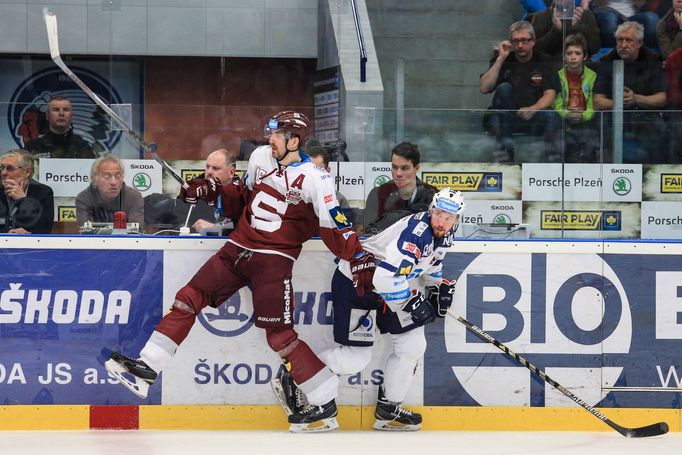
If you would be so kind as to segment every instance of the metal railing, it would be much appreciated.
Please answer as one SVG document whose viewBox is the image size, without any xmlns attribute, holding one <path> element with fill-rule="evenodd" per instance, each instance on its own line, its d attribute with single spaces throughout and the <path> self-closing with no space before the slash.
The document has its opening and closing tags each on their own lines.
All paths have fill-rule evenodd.
<svg viewBox="0 0 682 455">
<path fill-rule="evenodd" d="M 357 5 L 355 0 L 351 0 L 351 6 L 358 42 L 360 53 L 360 82 L 366 82 L 366 68 L 367 56 L 364 38 L 357 9 Z"/>
</svg>

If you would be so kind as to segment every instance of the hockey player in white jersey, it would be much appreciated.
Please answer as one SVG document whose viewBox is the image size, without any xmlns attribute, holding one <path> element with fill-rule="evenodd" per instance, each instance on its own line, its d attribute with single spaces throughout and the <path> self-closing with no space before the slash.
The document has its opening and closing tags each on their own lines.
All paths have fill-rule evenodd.
<svg viewBox="0 0 682 455">
<path fill-rule="evenodd" d="M 426 349 L 424 325 L 446 315 L 454 294 L 454 283 L 442 278 L 442 264 L 446 251 L 452 245 L 454 234 L 465 207 L 462 194 L 446 188 L 436 193 L 427 212 L 422 212 L 403 218 L 380 233 L 361 242 L 364 249 L 374 255 L 377 265 L 373 279 L 374 292 L 359 297 L 354 291 L 348 262 L 341 261 L 332 279 L 332 289 L 334 316 L 334 337 L 336 346 L 318 355 L 336 375 L 354 374 L 363 370 L 371 360 L 375 333 L 373 320 L 382 333 L 390 333 L 393 349 L 384 368 L 384 384 L 379 388 L 374 428 L 378 430 L 393 430 L 412 431 L 421 429 L 422 417 L 400 406 L 411 385 L 416 366 Z M 273 381 L 273 387 L 287 413 L 294 413 L 305 401 L 304 396 L 285 372 Z"/>
</svg>

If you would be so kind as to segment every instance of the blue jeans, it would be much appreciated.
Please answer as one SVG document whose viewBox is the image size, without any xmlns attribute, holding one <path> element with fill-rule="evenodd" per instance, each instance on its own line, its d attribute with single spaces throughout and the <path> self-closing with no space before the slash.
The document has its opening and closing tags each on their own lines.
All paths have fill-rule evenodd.
<svg viewBox="0 0 682 455">
<path fill-rule="evenodd" d="M 651 49 L 656 49 L 659 47 L 656 36 L 656 27 L 659 19 L 656 13 L 650 12 L 641 12 L 627 18 L 611 8 L 605 7 L 594 10 L 600 30 L 601 43 L 602 47 L 616 47 L 616 42 L 615 33 L 619 25 L 626 21 L 634 21 L 643 25 L 644 29 L 644 44 Z"/>
<path fill-rule="evenodd" d="M 554 147 L 558 130 L 560 126 L 560 117 L 555 111 L 551 110 L 539 111 L 529 120 L 525 120 L 519 117 L 516 113 L 519 107 L 514 99 L 514 88 L 510 83 L 506 82 L 499 85 L 495 90 L 492 102 L 492 109 L 496 111 L 491 113 L 490 122 L 491 126 L 496 133 L 498 142 L 504 146 L 511 146 L 513 141 L 512 136 L 514 132 L 521 132 L 536 136 L 544 135 L 545 142 Z"/>
</svg>

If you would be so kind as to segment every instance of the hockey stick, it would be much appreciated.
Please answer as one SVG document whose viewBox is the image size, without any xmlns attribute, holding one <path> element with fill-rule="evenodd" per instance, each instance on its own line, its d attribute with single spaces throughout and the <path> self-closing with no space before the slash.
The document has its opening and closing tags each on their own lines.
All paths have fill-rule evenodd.
<svg viewBox="0 0 682 455">
<path fill-rule="evenodd" d="M 130 139 L 137 143 L 159 163 L 164 171 L 178 182 L 185 190 L 189 187 L 186 181 L 157 154 L 155 144 L 147 144 L 138 133 L 128 127 L 124 121 L 81 80 L 73 73 L 63 61 L 60 55 L 58 40 L 58 33 L 57 18 L 55 14 L 50 12 L 45 8 L 43 11 L 51 57 L 55 64 L 99 106 L 103 110 L 108 114 L 111 118 L 124 132 Z"/>
<path fill-rule="evenodd" d="M 462 317 L 448 313 L 462 323 L 468 329 L 484 340 L 494 345 L 513 359 L 533 372 L 543 380 L 551 385 L 570 399 L 585 409 L 599 419 L 621 434 L 629 438 L 638 438 L 662 435 L 668 432 L 669 428 L 667 422 L 661 422 L 638 428 L 628 428 L 620 426 L 612 421 L 561 385 L 546 375 L 544 371 L 535 366 L 519 355 L 512 351 L 505 345 L 478 327 Z"/>
</svg>

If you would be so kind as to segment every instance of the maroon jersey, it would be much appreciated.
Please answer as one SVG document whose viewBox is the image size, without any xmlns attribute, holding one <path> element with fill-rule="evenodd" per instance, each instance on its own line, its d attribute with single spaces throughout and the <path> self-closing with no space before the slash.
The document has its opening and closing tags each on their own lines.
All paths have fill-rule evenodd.
<svg viewBox="0 0 682 455">
<path fill-rule="evenodd" d="M 295 260 L 300 253 L 303 243 L 314 235 L 319 234 L 326 246 L 338 257 L 348 260 L 357 252 L 361 251 L 361 247 L 351 225 L 339 207 L 331 175 L 311 162 L 308 156 L 301 153 L 303 161 L 281 168 L 273 157 L 269 146 L 261 146 L 252 153 L 244 179 L 247 194 L 244 210 L 235 230 L 231 234 L 228 241 L 247 249 L 264 253 L 282 255 Z"/>
</svg>

